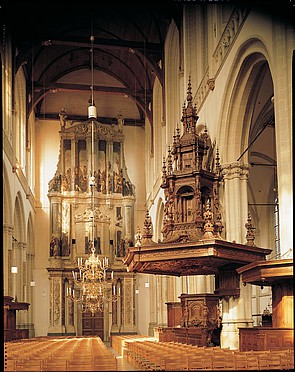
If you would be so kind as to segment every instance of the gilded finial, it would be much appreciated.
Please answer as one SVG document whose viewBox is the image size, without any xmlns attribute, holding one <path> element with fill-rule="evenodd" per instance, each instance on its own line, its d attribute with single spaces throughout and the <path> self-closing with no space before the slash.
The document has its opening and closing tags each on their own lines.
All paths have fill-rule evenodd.
<svg viewBox="0 0 295 372">
<path fill-rule="evenodd" d="M 142 237 L 140 230 L 139 225 L 137 225 L 137 231 L 135 235 L 135 247 L 141 247 L 141 243 Z"/>
<path fill-rule="evenodd" d="M 214 234 L 213 233 L 214 229 L 213 224 L 213 213 L 211 212 L 210 203 L 210 199 L 208 199 L 206 205 L 206 211 L 205 211 L 203 216 L 204 216 L 205 223 L 204 228 L 204 234 L 202 238 L 203 239 L 210 239 L 214 238 Z"/>
<path fill-rule="evenodd" d="M 247 224 L 246 222 L 245 226 L 247 230 L 246 238 L 247 240 L 247 245 L 251 246 L 255 246 L 254 242 L 255 238 L 255 236 L 254 232 L 255 228 L 253 224 L 252 225 L 252 220 L 250 212 L 248 214 Z"/>
<path fill-rule="evenodd" d="M 147 209 L 144 224 L 144 229 L 143 227 L 144 234 L 141 236 L 145 239 L 151 239 L 152 237 L 152 223 L 151 218 L 149 214 L 149 212 Z"/>
</svg>

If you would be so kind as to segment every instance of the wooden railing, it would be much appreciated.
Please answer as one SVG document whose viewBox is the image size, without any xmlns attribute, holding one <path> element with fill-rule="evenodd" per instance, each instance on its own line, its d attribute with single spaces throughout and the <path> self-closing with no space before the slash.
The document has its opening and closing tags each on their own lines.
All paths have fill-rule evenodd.
<svg viewBox="0 0 295 372">
<path fill-rule="evenodd" d="M 252 328 L 239 328 L 239 343 L 241 351 L 256 350 L 273 350 L 294 349 L 294 328 L 285 328 L 263 327 L 254 327 Z"/>
</svg>

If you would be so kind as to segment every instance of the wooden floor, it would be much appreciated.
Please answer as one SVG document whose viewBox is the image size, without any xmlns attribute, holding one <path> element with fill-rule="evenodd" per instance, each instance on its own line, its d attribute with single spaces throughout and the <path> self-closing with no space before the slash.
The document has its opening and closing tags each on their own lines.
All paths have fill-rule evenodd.
<svg viewBox="0 0 295 372">
<path fill-rule="evenodd" d="M 261 351 L 241 352 L 237 350 L 223 349 L 219 347 L 202 347 L 172 342 L 161 342 L 151 337 L 136 335 L 112 336 L 111 342 L 104 342 L 98 337 L 40 337 L 4 343 L 5 358 L 4 363 L 4 371 L 55 371 L 137 371 L 142 370 L 181 371 L 200 370 L 198 371 L 231 370 L 239 371 L 244 370 L 294 370 L 294 350 Z"/>
</svg>

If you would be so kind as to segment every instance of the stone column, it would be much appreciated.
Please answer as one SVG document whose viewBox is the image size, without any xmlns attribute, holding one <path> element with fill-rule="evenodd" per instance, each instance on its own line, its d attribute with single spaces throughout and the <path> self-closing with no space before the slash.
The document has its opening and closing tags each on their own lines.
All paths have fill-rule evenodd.
<svg viewBox="0 0 295 372">
<path fill-rule="evenodd" d="M 157 314 L 158 316 L 157 305 L 158 297 L 157 299 L 158 285 L 158 276 L 149 276 L 149 285 L 150 305 L 150 320 L 149 324 L 148 335 L 152 337 L 154 336 L 154 328 L 157 327 L 158 323 Z"/>
<path fill-rule="evenodd" d="M 196 282 L 197 284 L 197 276 L 194 275 L 194 276 L 189 275 L 187 278 L 187 283 L 188 287 L 187 294 L 196 293 L 197 293 Z"/>
<path fill-rule="evenodd" d="M 191 291 L 192 295 L 194 292 L 195 294 L 208 293 L 206 283 L 206 276 L 204 275 L 197 275 L 195 276 L 196 280 L 196 291 Z"/>
<path fill-rule="evenodd" d="M 11 267 L 9 261 L 9 256 L 8 252 L 13 250 L 12 249 L 12 239 L 13 231 L 14 229 L 12 225 L 4 224 L 3 227 L 3 294 L 6 295 L 12 295 L 9 291 L 9 284 L 11 276 Z"/>
<path fill-rule="evenodd" d="M 62 270 L 58 269 L 48 269 L 49 273 L 50 289 L 50 295 L 49 318 L 49 324 L 48 335 L 65 335 L 64 312 L 64 290 L 63 277 Z"/>
<path fill-rule="evenodd" d="M 116 302 L 112 302 L 109 306 L 111 307 L 111 317 L 110 332 L 113 333 L 118 333 L 120 330 L 121 322 L 120 324 L 121 314 L 121 297 L 118 297 L 118 299 Z M 119 288 L 121 285 L 121 281 L 117 279 L 116 284 L 116 293 L 118 294 L 119 290 L 121 295 L 121 287 Z"/>
<path fill-rule="evenodd" d="M 26 256 L 27 244 L 23 242 L 19 242 L 18 244 L 19 256 L 19 274 L 17 284 L 17 293 L 19 294 L 18 301 L 23 302 L 28 302 L 27 295 L 27 290 L 29 283 L 28 284 L 27 273 L 27 269 L 28 271 Z M 28 321 L 28 311 L 19 311 L 17 316 L 18 324 L 19 328 L 26 328 Z"/>
<path fill-rule="evenodd" d="M 293 163 L 292 159 L 293 149 L 293 141 L 292 124 L 294 112 L 293 111 L 292 99 L 293 91 L 290 83 L 293 78 L 294 71 L 289 67 L 292 63 L 294 44 L 294 32 L 289 25 L 285 24 L 278 16 L 273 23 L 273 63 L 274 69 L 272 73 L 274 92 L 275 132 L 277 164 L 278 197 L 279 201 L 279 224 L 280 244 L 281 256 L 291 248 L 293 249 L 293 234 L 289 233 L 293 225 Z"/>
<path fill-rule="evenodd" d="M 188 293 L 187 290 L 187 281 L 188 277 L 186 276 L 182 277 L 173 277 L 173 284 L 174 282 L 173 289 L 173 296 L 169 297 L 168 295 L 168 302 L 174 302 L 179 301 L 179 296 L 183 293 Z"/>
<path fill-rule="evenodd" d="M 250 164 L 243 164 L 239 162 L 236 162 L 222 165 L 221 173 L 224 181 L 224 204 L 226 207 L 225 221 L 226 229 L 226 240 L 230 241 L 234 240 L 239 243 L 245 243 L 245 234 L 246 236 L 245 226 L 248 216 L 248 208 L 247 185 L 248 177 L 250 168 Z"/>
<path fill-rule="evenodd" d="M 191 289 L 190 282 L 190 275 L 185 275 L 187 276 L 182 277 L 182 282 L 181 280 L 182 286 L 182 293 L 186 293 L 189 294 L 190 292 L 190 287 Z"/>
<path fill-rule="evenodd" d="M 136 333 L 135 314 L 135 279 L 133 274 L 124 276 L 121 282 L 122 287 L 121 290 L 121 312 L 122 310 L 121 319 L 121 325 L 120 329 L 121 333 Z"/>
<path fill-rule="evenodd" d="M 226 210 L 225 216 L 226 236 L 226 240 L 231 241 L 235 240 L 236 242 L 244 244 L 246 235 L 245 224 L 247 222 L 248 214 L 247 181 L 250 168 L 250 164 L 243 164 L 239 162 L 222 165 L 221 173 L 224 181 L 224 203 Z M 222 321 L 223 327 L 221 335 L 221 347 L 229 347 L 233 349 L 239 348 L 239 327 L 248 327 L 253 325 L 251 306 L 251 286 L 244 286 L 240 278 L 240 294 L 239 298 L 230 297 L 222 299 L 222 313 L 223 319 Z"/>
<path fill-rule="evenodd" d="M 222 300 L 222 320 L 223 328 L 221 334 L 221 348 L 239 349 L 239 327 L 253 327 L 252 311 L 251 300 L 251 296 L 252 286 L 248 285 L 244 286 L 240 279 L 240 294 L 239 298 L 230 297 Z"/>
<path fill-rule="evenodd" d="M 171 277 L 161 275 L 159 279 L 161 283 L 161 285 L 159 285 L 160 290 L 158 292 L 158 305 L 159 303 L 158 310 L 159 311 L 158 322 L 159 326 L 167 326 L 167 305 L 164 303 L 168 301 L 168 298 L 167 293 L 169 288 L 168 283 L 172 284 L 171 283 Z"/>
<path fill-rule="evenodd" d="M 14 286 L 13 284 L 14 292 L 14 296 L 17 296 L 17 301 L 21 302 L 22 301 L 23 301 L 21 285 L 22 279 L 23 269 L 21 251 L 22 243 L 16 240 L 15 240 L 13 246 L 14 244 L 13 251 L 13 264 L 16 264 L 17 268 L 17 273 L 13 274 L 14 282 Z M 16 315 L 17 322 L 19 319 L 19 315 L 18 317 L 19 312 L 17 312 L 17 317 Z"/>
<path fill-rule="evenodd" d="M 28 251 L 26 252 L 27 272 L 27 297 L 26 302 L 30 303 L 30 305 L 28 311 L 28 323 L 27 327 L 29 330 L 29 337 L 34 337 L 35 335 L 34 322 L 33 310 L 34 311 L 33 305 L 34 293 L 34 286 L 31 286 L 31 282 L 33 281 L 33 264 L 35 255 L 32 252 Z"/>
</svg>

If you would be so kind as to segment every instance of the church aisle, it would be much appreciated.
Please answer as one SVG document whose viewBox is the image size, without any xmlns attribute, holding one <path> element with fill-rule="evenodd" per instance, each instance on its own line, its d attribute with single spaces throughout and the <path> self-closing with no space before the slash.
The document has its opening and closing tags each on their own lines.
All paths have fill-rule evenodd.
<svg viewBox="0 0 295 372">
<path fill-rule="evenodd" d="M 117 370 L 120 371 L 137 371 L 137 369 L 128 363 L 127 359 L 120 355 L 117 351 L 112 348 L 108 342 L 105 342 L 106 345 L 108 349 L 109 350 L 113 353 L 117 360 Z"/>
</svg>

